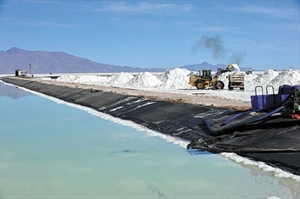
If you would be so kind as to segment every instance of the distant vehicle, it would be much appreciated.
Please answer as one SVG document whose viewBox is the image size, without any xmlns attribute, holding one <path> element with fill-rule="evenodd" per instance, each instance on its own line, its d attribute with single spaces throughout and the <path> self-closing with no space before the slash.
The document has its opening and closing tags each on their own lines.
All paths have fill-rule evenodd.
<svg viewBox="0 0 300 199">
<path fill-rule="evenodd" d="M 18 76 L 23 77 L 27 76 L 27 71 L 25 70 L 16 69 L 15 72 L 15 76 L 17 77 Z"/>
<path fill-rule="evenodd" d="M 245 72 L 247 75 L 252 74 L 252 70 L 248 70 Z"/>
<path fill-rule="evenodd" d="M 244 83 L 245 75 L 243 74 L 230 74 L 228 77 L 229 81 L 228 84 L 228 88 L 229 90 L 233 90 L 235 88 L 239 88 L 240 90 L 244 90 Z"/>
<path fill-rule="evenodd" d="M 215 89 L 224 89 L 224 82 L 219 80 L 218 79 L 219 75 L 220 75 L 226 72 L 230 72 L 234 70 L 237 70 L 237 65 L 231 64 L 230 63 L 226 69 L 218 68 L 217 71 L 213 77 L 211 71 L 212 70 L 205 70 L 199 71 L 199 75 L 191 75 L 189 81 L 190 86 L 194 86 L 198 89 L 206 89 L 210 88 Z M 230 91 L 234 88 L 239 88 L 244 91 L 244 74 L 231 74 L 228 76 L 229 82 L 228 87 Z"/>
</svg>

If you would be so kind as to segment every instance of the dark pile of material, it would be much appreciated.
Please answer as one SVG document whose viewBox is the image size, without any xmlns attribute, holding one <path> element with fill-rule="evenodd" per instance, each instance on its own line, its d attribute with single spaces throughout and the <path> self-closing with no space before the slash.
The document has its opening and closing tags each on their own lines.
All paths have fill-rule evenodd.
<svg viewBox="0 0 300 199">
<path fill-rule="evenodd" d="M 191 141 L 187 148 L 203 150 L 215 153 L 224 152 L 234 152 L 242 156 L 265 162 L 300 176 L 300 120 L 276 118 L 267 121 L 239 127 L 236 124 L 238 120 L 231 121 L 230 124 L 223 127 L 220 125 L 237 112 L 229 109 L 163 101 L 135 96 L 131 96 L 92 89 L 82 89 L 46 84 L 34 81 L 15 78 L 1 78 L 5 82 L 10 83 L 73 103 L 93 108 L 104 113 L 126 120 L 131 120 L 148 128 L 168 135 L 175 136 Z M 211 126 L 210 130 L 203 124 L 203 120 L 208 118 Z M 210 131 L 220 129 L 226 129 L 214 136 Z M 247 117 L 253 117 L 252 115 L 248 115 Z"/>
</svg>

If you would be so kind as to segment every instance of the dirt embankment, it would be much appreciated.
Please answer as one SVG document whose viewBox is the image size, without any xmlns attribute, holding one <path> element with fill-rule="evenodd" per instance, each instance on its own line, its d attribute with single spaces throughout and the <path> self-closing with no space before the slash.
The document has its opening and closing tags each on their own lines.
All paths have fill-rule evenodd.
<svg viewBox="0 0 300 199">
<path fill-rule="evenodd" d="M 56 85 L 66 86 L 76 88 L 92 89 L 105 91 L 106 92 L 113 92 L 122 94 L 138 96 L 142 96 L 148 98 L 165 101 L 169 101 L 181 103 L 187 103 L 199 105 L 212 106 L 219 107 L 232 108 L 238 110 L 246 110 L 251 108 L 250 102 L 238 100 L 228 99 L 223 98 L 209 95 L 205 94 L 197 95 L 190 95 L 174 93 L 169 93 L 150 91 L 146 91 L 134 89 L 114 87 L 109 86 L 93 85 L 89 85 L 74 83 L 59 82 L 51 80 L 37 79 L 29 79 L 31 80 L 38 81 L 44 83 Z"/>
</svg>

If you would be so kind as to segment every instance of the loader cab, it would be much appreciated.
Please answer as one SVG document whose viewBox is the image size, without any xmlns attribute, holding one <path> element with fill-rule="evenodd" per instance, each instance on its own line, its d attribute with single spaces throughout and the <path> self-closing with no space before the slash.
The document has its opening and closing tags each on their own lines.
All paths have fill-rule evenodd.
<svg viewBox="0 0 300 199">
<path fill-rule="evenodd" d="M 200 74 L 201 78 L 212 80 L 211 70 L 204 70 L 200 71 Z"/>
</svg>

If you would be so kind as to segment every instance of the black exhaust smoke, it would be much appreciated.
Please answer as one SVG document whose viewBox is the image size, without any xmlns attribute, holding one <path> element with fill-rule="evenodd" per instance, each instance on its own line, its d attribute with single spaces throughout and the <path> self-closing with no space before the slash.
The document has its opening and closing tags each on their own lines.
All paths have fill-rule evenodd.
<svg viewBox="0 0 300 199">
<path fill-rule="evenodd" d="M 226 55 L 228 50 L 225 50 L 224 45 L 223 47 L 223 42 L 221 39 L 219 35 L 211 36 L 206 36 L 204 34 L 192 48 L 193 52 L 197 52 L 200 49 L 210 50 L 212 53 L 213 58 L 221 60 L 226 60 L 227 62 L 239 64 L 242 62 L 246 53 L 244 52 L 236 52 L 229 56 Z M 226 58 L 229 57 L 229 58 L 227 61 Z"/>
</svg>

